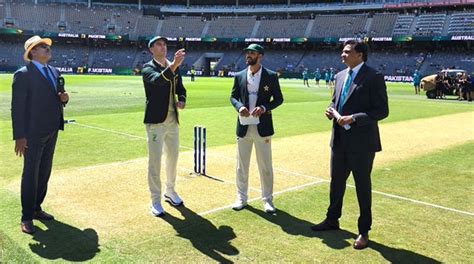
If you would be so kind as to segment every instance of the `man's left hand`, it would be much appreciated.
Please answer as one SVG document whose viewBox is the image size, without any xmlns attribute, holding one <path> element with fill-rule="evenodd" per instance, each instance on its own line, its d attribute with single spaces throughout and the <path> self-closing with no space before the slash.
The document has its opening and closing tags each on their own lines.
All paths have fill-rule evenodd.
<svg viewBox="0 0 474 264">
<path fill-rule="evenodd" d="M 176 107 L 180 109 L 184 109 L 185 107 L 185 102 L 179 101 L 176 103 Z"/>
<path fill-rule="evenodd" d="M 67 92 L 59 92 L 58 94 L 59 98 L 62 103 L 67 103 L 69 101 L 69 97 Z"/>
<path fill-rule="evenodd" d="M 342 117 L 338 119 L 337 122 L 341 127 L 345 125 L 349 124 L 349 125 L 353 123 L 353 120 L 351 115 L 347 116 L 347 115 L 345 116 L 340 116 Z"/>
</svg>

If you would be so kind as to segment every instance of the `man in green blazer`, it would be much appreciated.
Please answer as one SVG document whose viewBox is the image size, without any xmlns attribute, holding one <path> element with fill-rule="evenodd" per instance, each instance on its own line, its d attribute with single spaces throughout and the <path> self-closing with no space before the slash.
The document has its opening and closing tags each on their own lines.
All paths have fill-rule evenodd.
<svg viewBox="0 0 474 264">
<path fill-rule="evenodd" d="M 161 182 L 160 178 L 161 162 L 162 153 L 164 148 L 166 156 L 166 185 L 164 199 L 173 206 L 180 206 L 184 203 L 181 198 L 175 191 L 175 185 L 177 170 L 177 164 L 179 152 L 179 129 L 178 110 L 184 109 L 186 100 L 186 91 L 183 85 L 181 76 L 179 72 L 179 67 L 183 61 L 185 56 L 184 49 L 177 50 L 172 61 L 168 61 L 166 57 L 167 53 L 167 38 L 158 36 L 151 39 L 148 44 L 149 49 L 153 56 L 152 60 L 144 64 L 142 71 L 143 80 L 146 97 L 146 105 L 144 121 L 146 127 L 149 157 L 148 166 L 148 182 L 152 200 L 151 213 L 156 216 L 164 216 L 165 212 L 161 204 Z"/>
<path fill-rule="evenodd" d="M 271 137 L 274 133 L 272 117 L 272 110 L 283 103 L 283 96 L 281 92 L 277 73 L 264 68 L 261 64 L 264 54 L 264 48 L 257 44 L 251 44 L 243 51 L 246 51 L 246 62 L 248 67 L 236 74 L 230 100 L 233 106 L 238 113 L 239 117 L 237 121 L 237 140 L 238 156 L 236 176 L 237 188 L 237 199 L 233 207 L 234 210 L 241 210 L 247 205 L 247 201 L 249 166 L 252 147 L 255 144 L 257 159 L 261 182 L 262 196 L 265 212 L 270 213 L 276 212 L 272 201 L 273 197 L 273 175 L 271 145 Z"/>
</svg>

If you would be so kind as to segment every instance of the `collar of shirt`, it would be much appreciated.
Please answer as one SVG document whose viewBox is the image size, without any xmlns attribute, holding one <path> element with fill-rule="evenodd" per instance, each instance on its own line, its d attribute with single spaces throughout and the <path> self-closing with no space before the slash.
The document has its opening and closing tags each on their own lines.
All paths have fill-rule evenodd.
<svg viewBox="0 0 474 264">
<path fill-rule="evenodd" d="M 247 79 L 254 78 L 258 78 L 256 79 L 260 78 L 262 70 L 262 66 L 260 66 L 260 68 L 254 75 L 251 71 L 249 66 L 247 72 Z"/>
<path fill-rule="evenodd" d="M 164 68 L 168 67 L 171 63 L 167 58 L 166 60 L 166 65 L 162 65 L 159 61 L 154 58 L 153 59 L 154 61 L 163 68 Z"/>
<path fill-rule="evenodd" d="M 352 71 L 353 71 L 351 76 L 352 78 L 352 80 L 354 80 L 358 73 L 361 67 L 363 66 L 364 62 L 361 62 L 361 63 L 357 65 L 357 66 L 352 69 Z M 350 69 L 351 68 L 348 68 L 348 72 Z"/>
<path fill-rule="evenodd" d="M 40 72 L 44 73 L 43 68 L 47 66 L 47 65 L 42 64 L 35 60 L 32 60 L 32 62 L 40 71 Z"/>
<path fill-rule="evenodd" d="M 45 67 L 47 67 L 48 73 L 52 79 L 51 81 L 55 80 L 56 76 L 57 77 L 53 71 L 49 68 L 47 64 L 45 65 L 42 64 L 35 60 L 32 60 L 32 62 L 38 69 L 45 78 L 47 78 L 47 76 L 43 69 Z M 56 87 L 56 84 L 53 85 Z"/>
</svg>

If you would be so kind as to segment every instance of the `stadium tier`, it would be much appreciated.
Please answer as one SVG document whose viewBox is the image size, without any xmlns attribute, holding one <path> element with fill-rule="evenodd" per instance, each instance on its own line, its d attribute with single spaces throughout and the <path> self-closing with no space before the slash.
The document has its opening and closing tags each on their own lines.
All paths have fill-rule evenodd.
<svg viewBox="0 0 474 264">
<path fill-rule="evenodd" d="M 379 13 L 369 10 L 362 10 L 341 14 L 335 14 L 327 15 L 328 11 L 321 8 L 321 12 L 307 12 L 307 5 L 292 7 L 296 9 L 300 8 L 299 12 L 273 15 L 265 14 L 265 7 L 255 7 L 254 10 L 259 10 L 263 13 L 259 15 L 205 14 L 173 14 L 161 11 L 159 16 L 150 16 L 133 5 L 96 4 L 89 6 L 85 3 L 41 3 L 35 4 L 31 1 L 6 1 L 0 2 L 0 17 L 3 27 L 30 30 L 37 32 L 65 32 L 87 34 L 110 34 L 128 35 L 133 39 L 141 36 L 162 35 L 173 37 L 279 37 L 342 37 L 365 36 L 389 37 L 395 35 L 413 35 L 428 36 L 473 34 L 473 26 L 474 12 L 461 10 L 445 11 L 441 13 L 421 13 L 407 14 L 398 10 L 388 13 L 381 8 Z M 166 9 L 164 5 L 159 10 Z"/>
<path fill-rule="evenodd" d="M 259 6 L 247 1 L 211 1 L 206 1 L 205 5 L 200 1 L 160 1 L 161 6 L 151 5 L 150 1 L 107 1 L 86 1 L 0 0 L 0 51 L 2 55 L 0 65 L 2 71 L 12 71 L 23 64 L 21 43 L 29 36 L 36 34 L 55 39 L 53 65 L 60 67 L 84 67 L 132 69 L 138 68 L 151 58 L 146 47 L 146 42 L 151 36 L 160 35 L 171 38 L 170 51 L 181 45 L 187 49 L 187 55 L 183 67 L 185 71 L 193 66 L 197 69 L 205 69 L 212 61 L 212 71 L 235 71 L 246 67 L 241 48 L 250 41 L 261 42 L 269 49 L 265 56 L 268 67 L 287 73 L 298 73 L 306 69 L 312 71 L 316 69 L 343 68 L 339 58 L 339 44 L 346 38 L 357 38 L 374 41 L 369 63 L 387 75 L 411 75 L 416 68 L 426 74 L 441 68 L 454 66 L 473 72 L 472 40 L 474 40 L 474 13 L 472 4 L 467 0 L 456 1 L 457 6 L 447 1 L 357 1 L 259 1 Z M 429 5 L 429 8 L 404 6 L 407 2 L 416 6 Z M 252 11 L 245 14 L 236 14 L 247 9 Z M 361 10 L 352 10 L 353 5 Z M 198 15 L 194 10 L 202 10 Z M 448 41 L 456 39 L 460 42 Z"/>
</svg>

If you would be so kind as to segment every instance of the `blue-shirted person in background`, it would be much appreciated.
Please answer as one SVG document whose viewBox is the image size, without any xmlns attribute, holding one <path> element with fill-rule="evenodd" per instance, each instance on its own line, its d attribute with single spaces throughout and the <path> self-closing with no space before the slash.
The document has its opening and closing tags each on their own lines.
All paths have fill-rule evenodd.
<svg viewBox="0 0 474 264">
<path fill-rule="evenodd" d="M 304 80 L 304 86 L 305 84 L 308 88 L 309 86 L 309 75 L 307 69 L 306 69 L 302 72 L 303 82 Z"/>
<path fill-rule="evenodd" d="M 330 87 L 329 88 L 330 78 L 330 73 L 329 69 L 326 69 L 324 76 L 324 77 L 326 84 L 326 88 L 329 89 Z"/>
<path fill-rule="evenodd" d="M 321 74 L 319 69 L 318 67 L 314 73 L 314 76 L 316 84 L 318 88 L 320 87 L 319 83 L 321 78 Z"/>
<path fill-rule="evenodd" d="M 415 70 L 414 74 L 413 75 L 413 83 L 415 90 L 415 94 L 420 94 L 420 86 L 421 76 L 419 72 L 417 71 L 419 70 Z"/>
</svg>

